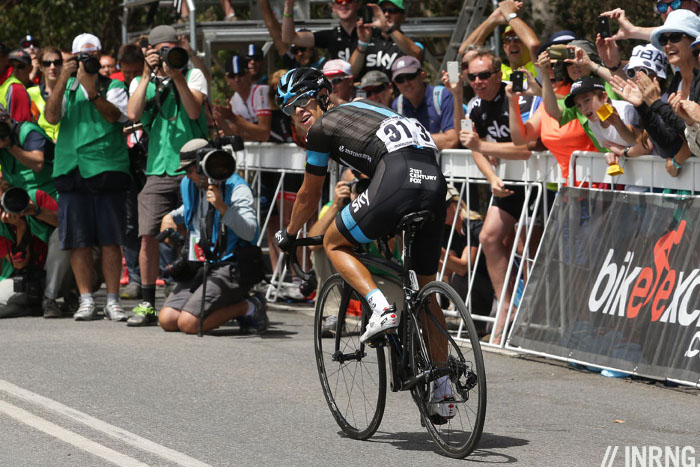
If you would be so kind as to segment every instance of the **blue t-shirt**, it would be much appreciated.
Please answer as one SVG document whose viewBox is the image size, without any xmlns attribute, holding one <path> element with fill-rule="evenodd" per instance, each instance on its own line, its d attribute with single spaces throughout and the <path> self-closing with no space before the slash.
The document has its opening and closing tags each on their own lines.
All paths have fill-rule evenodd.
<svg viewBox="0 0 700 467">
<path fill-rule="evenodd" d="M 433 86 L 426 86 L 425 97 L 416 110 L 407 98 L 403 97 L 403 115 L 409 118 L 415 118 L 427 129 L 429 133 L 440 133 L 454 128 L 453 115 L 453 95 L 448 89 L 442 89 L 440 104 L 441 114 L 439 116 L 433 102 Z M 398 111 L 398 96 L 391 105 L 394 110 Z"/>
</svg>

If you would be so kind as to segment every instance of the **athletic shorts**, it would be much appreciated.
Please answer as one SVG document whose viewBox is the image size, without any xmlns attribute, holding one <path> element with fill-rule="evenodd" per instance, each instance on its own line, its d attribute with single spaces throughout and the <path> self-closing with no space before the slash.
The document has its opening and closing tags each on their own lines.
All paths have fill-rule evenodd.
<svg viewBox="0 0 700 467">
<path fill-rule="evenodd" d="M 416 211 L 429 210 L 435 215 L 434 221 L 424 225 L 415 237 L 413 252 L 413 268 L 418 274 L 429 275 L 436 274 L 441 250 L 441 240 L 446 213 L 446 204 L 445 197 L 447 189 L 444 177 L 432 151 L 411 148 L 386 154 L 379 162 L 368 188 L 341 211 L 341 215 L 336 217 L 336 226 L 345 238 L 353 244 L 362 244 L 389 235 L 394 235 L 398 224 L 405 215 Z"/>
<path fill-rule="evenodd" d="M 239 285 L 238 274 L 235 267 L 231 265 L 225 265 L 208 273 L 204 310 L 206 315 L 218 309 L 238 303 L 246 298 L 250 287 Z M 200 317 L 203 288 L 201 284 L 194 292 L 190 292 L 192 280 L 177 282 L 172 291 L 166 299 L 164 306 L 189 313 L 195 316 Z"/>
<path fill-rule="evenodd" d="M 147 177 L 146 183 L 138 196 L 138 233 L 139 237 L 146 235 L 156 236 L 160 231 L 161 223 L 164 216 L 173 210 L 179 207 L 181 203 L 180 183 L 184 176 L 152 175 Z"/>
</svg>

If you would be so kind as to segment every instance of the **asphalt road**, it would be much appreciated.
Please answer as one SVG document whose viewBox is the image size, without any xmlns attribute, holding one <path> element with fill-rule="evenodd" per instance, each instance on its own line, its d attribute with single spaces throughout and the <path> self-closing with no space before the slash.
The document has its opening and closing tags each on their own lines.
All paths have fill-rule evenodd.
<svg viewBox="0 0 700 467">
<path fill-rule="evenodd" d="M 272 329 L 264 336 L 242 336 L 235 327 L 224 328 L 202 338 L 163 332 L 159 327 L 127 328 L 124 324 L 105 321 L 75 322 L 71 319 L 20 318 L 0 321 L 0 466 L 193 465 L 423 465 L 510 464 L 526 466 L 600 466 L 609 445 L 621 446 L 611 465 L 625 465 L 624 446 L 690 446 L 694 451 L 693 462 L 700 465 L 700 391 L 638 381 L 610 379 L 542 359 L 523 358 L 487 352 L 488 412 L 480 448 L 464 461 L 439 457 L 427 433 L 421 428 L 417 410 L 407 393 L 389 393 L 385 416 L 378 433 L 366 443 L 344 438 L 331 415 L 322 394 L 313 358 L 312 319 L 306 312 L 271 311 Z M 686 461 L 693 454 L 686 448 Z"/>
</svg>

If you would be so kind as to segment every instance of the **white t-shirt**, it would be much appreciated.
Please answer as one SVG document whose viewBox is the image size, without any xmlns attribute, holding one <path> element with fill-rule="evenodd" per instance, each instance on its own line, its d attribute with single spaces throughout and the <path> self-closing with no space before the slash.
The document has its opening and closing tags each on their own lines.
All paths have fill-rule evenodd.
<svg viewBox="0 0 700 467">
<path fill-rule="evenodd" d="M 189 88 L 204 94 L 205 98 L 208 94 L 208 84 L 206 79 L 202 71 L 196 68 L 194 68 L 189 72 L 189 76 L 187 76 L 187 83 Z M 137 87 L 140 80 L 135 79 L 131 81 L 129 89 L 129 96 L 133 95 Z"/>
<path fill-rule="evenodd" d="M 253 84 L 251 88 L 251 92 L 245 102 L 237 92 L 230 100 L 230 105 L 233 113 L 240 116 L 246 120 L 253 123 L 258 123 L 258 116 L 271 115 L 271 109 L 269 101 L 269 86 L 265 85 L 257 85 Z"/>
<path fill-rule="evenodd" d="M 626 147 L 631 145 L 623 139 L 613 125 L 604 128 L 599 120 L 595 122 L 589 121 L 590 127 L 595 137 L 600 145 L 604 146 L 608 143 L 614 143 Z M 611 100 L 611 104 L 620 116 L 622 121 L 627 125 L 631 125 L 640 129 L 639 116 L 633 105 L 626 101 L 620 100 Z"/>
</svg>

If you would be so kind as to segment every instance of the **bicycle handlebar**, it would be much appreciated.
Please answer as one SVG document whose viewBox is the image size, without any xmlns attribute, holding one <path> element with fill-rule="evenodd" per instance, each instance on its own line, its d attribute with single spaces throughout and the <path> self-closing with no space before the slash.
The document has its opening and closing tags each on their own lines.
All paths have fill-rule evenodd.
<svg viewBox="0 0 700 467">
<path fill-rule="evenodd" d="M 290 265 L 298 277 L 302 279 L 302 281 L 308 281 L 311 279 L 312 275 L 304 271 L 299 264 L 298 258 L 296 252 L 298 247 L 318 245 L 322 245 L 324 236 L 307 237 L 294 240 L 292 247 L 288 253 L 288 260 Z"/>
</svg>

